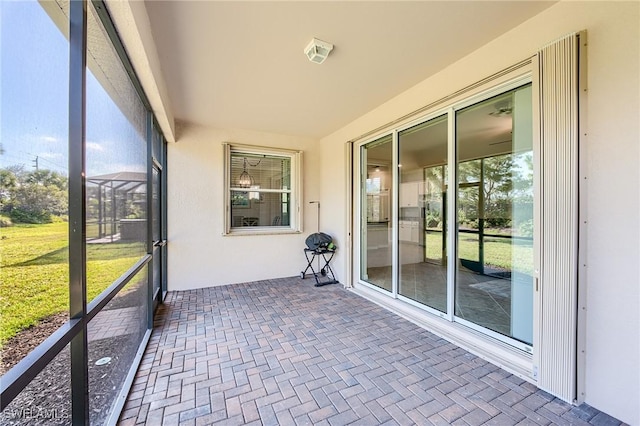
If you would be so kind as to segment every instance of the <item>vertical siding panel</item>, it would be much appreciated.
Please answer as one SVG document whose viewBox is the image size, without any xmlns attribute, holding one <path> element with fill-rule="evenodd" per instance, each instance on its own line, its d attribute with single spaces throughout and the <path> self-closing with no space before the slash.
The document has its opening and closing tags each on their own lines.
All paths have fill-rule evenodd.
<svg viewBox="0 0 640 426">
<path fill-rule="evenodd" d="M 578 183 L 578 94 L 577 90 L 578 60 L 577 34 L 573 33 L 539 50 L 541 161 L 540 165 L 542 213 L 541 222 L 541 272 L 539 336 L 539 386 L 566 401 L 573 401 L 576 397 L 576 339 L 577 317 Z"/>
</svg>

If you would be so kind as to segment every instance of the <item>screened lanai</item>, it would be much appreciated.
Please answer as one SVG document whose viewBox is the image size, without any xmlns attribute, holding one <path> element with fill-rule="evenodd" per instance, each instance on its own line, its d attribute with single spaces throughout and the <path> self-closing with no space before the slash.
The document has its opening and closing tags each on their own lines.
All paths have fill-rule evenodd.
<svg viewBox="0 0 640 426">
<path fill-rule="evenodd" d="M 98 243 L 136 240 L 145 235 L 146 229 L 145 208 L 147 175 L 143 172 L 136 172 L 125 171 L 121 172 L 95 176 L 87 178 L 87 240 Z"/>
<path fill-rule="evenodd" d="M 629 424 L 640 424 L 638 368 L 638 191 L 638 55 L 638 2 L 278 2 L 26 0 L 0 3 L 3 67 L 2 154 L 25 167 L 54 166 L 68 179 L 68 213 L 47 224 L 18 223 L 2 230 L 2 318 L 13 318 L 46 303 L 60 311 L 61 324 L 48 326 L 39 345 L 21 355 L 0 380 L 0 424 L 70 424 L 353 423 L 440 423 L 499 424 L 544 423 L 621 424 L 600 409 Z M 316 287 L 296 277 L 304 264 L 303 241 L 316 227 L 332 236 L 339 248 L 332 264 L 341 286 Z M 528 178 L 525 139 L 516 137 L 518 105 L 493 100 L 532 83 L 534 170 L 534 204 L 520 187 Z M 482 144 L 477 137 L 465 140 L 457 123 L 473 124 L 473 114 L 484 124 L 512 123 L 511 130 Z M 289 181 L 253 153 L 301 153 Z M 336 45 L 325 64 L 311 63 L 302 49 L 313 36 Z M 580 107 L 571 110 L 574 127 L 565 118 L 565 79 L 550 71 L 555 64 L 570 73 Z M 389 156 L 361 161 L 359 148 L 387 135 Z M 549 220 L 530 226 L 529 209 Z M 431 130 L 445 131 L 446 139 L 425 137 Z M 126 177 L 135 170 L 144 183 Z M 53 309 L 37 317 L 50 319 Z"/>
</svg>

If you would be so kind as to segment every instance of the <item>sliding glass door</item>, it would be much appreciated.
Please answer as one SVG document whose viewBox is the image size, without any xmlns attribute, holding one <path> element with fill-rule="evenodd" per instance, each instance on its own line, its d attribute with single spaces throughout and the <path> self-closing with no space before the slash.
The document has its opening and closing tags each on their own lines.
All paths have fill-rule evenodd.
<svg viewBox="0 0 640 426">
<path fill-rule="evenodd" d="M 528 351 L 533 343 L 533 315 L 534 169 L 531 84 L 524 80 L 502 90 L 452 105 L 440 114 L 396 129 L 386 136 L 361 144 L 358 151 L 359 242 L 356 261 L 360 264 L 356 278 L 358 282 L 432 313 Z"/>
<path fill-rule="evenodd" d="M 531 86 L 527 85 L 462 109 L 456 112 L 457 179 L 458 192 L 457 201 L 457 244 L 459 261 L 455 287 L 455 317 L 471 326 L 478 326 L 532 345 L 533 324 L 533 154 Z"/>
<path fill-rule="evenodd" d="M 392 232 L 392 220 L 391 202 L 393 198 L 392 181 L 393 175 L 391 167 L 393 154 L 392 148 L 392 137 L 389 135 L 362 146 L 360 151 L 361 163 L 361 191 L 360 220 L 361 224 L 360 243 L 360 270 L 359 279 L 379 288 L 391 292 L 392 288 L 392 243 L 391 238 Z"/>
<path fill-rule="evenodd" d="M 398 230 L 399 269 L 398 294 L 441 312 L 446 312 L 447 300 L 446 221 L 445 209 L 446 187 L 444 171 L 447 167 L 447 116 L 444 115 L 399 132 L 398 137 L 399 211 Z"/>
</svg>

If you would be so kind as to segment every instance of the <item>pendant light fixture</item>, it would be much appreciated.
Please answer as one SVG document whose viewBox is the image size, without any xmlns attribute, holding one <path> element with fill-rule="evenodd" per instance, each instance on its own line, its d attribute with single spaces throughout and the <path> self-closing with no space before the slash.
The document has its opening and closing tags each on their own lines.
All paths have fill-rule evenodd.
<svg viewBox="0 0 640 426">
<path fill-rule="evenodd" d="M 247 172 L 247 161 L 246 156 L 243 160 L 243 171 L 240 175 L 238 179 L 238 187 L 245 188 L 249 188 L 254 184 L 254 180 L 252 176 Z"/>
<path fill-rule="evenodd" d="M 247 170 L 247 166 L 253 167 L 257 167 L 263 161 L 260 159 L 254 164 L 250 163 L 247 158 L 248 157 L 243 157 L 243 171 L 239 176 L 237 180 L 237 187 L 242 188 L 253 188 L 256 184 L 255 180 L 251 174 Z"/>
</svg>

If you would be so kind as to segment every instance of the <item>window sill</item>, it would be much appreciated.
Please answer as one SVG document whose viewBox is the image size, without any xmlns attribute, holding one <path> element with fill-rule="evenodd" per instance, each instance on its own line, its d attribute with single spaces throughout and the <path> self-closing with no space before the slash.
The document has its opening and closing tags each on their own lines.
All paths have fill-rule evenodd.
<svg viewBox="0 0 640 426">
<path fill-rule="evenodd" d="M 245 228 L 236 228 L 222 234 L 226 237 L 231 236 L 245 236 L 268 235 L 298 234 L 302 234 L 302 231 L 289 228 L 267 227 L 259 228 L 261 227 L 249 227 Z"/>
</svg>

